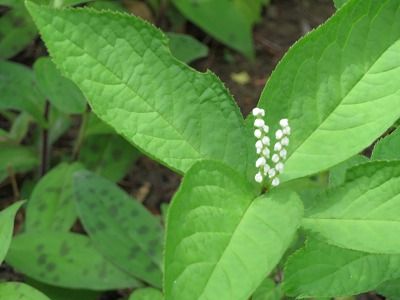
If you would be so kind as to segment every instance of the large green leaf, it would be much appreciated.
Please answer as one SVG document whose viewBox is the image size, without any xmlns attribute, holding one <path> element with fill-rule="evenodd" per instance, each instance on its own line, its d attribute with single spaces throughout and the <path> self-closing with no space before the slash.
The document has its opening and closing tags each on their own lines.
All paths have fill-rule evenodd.
<svg viewBox="0 0 400 300">
<path fill-rule="evenodd" d="M 42 178 L 35 187 L 28 202 L 26 212 L 26 231 L 34 230 L 45 231 L 51 230 L 58 231 L 68 231 L 76 220 L 77 216 L 72 186 L 73 178 L 73 174 L 82 167 L 76 163 L 72 164 L 62 163 L 53 169 Z"/>
<path fill-rule="evenodd" d="M 110 263 L 101 256 L 93 246 L 88 237 L 78 234 L 59 232 L 32 232 L 22 234 L 15 237 L 12 242 L 6 261 L 17 270 L 34 279 L 48 284 L 61 287 L 81 289 L 100 290 L 106 290 L 122 288 L 135 287 L 139 285 L 136 280 Z"/>
<path fill-rule="evenodd" d="M 274 131 L 280 118 L 288 118 L 292 128 L 292 132 L 286 165 L 282 180 L 287 180 L 312 174 L 326 169 L 355 155 L 368 146 L 400 117 L 400 85 L 398 81 L 400 77 L 400 1 L 396 0 L 352 0 L 340 10 L 325 24 L 302 39 L 290 49 L 270 78 L 261 97 L 259 105 L 268 112 L 266 120 Z"/>
<path fill-rule="evenodd" d="M 50 300 L 49 298 L 42 293 L 27 285 L 23 283 L 17 282 L 6 282 L 4 283 L 0 283 L 0 293 L 1 299 L 14 300 L 18 299 L 19 300 Z"/>
<path fill-rule="evenodd" d="M 7 61 L 0 61 L 0 109 L 15 109 L 27 112 L 30 114 L 43 125 L 46 123 L 43 117 L 43 106 L 45 98 L 39 91 L 36 85 L 33 72 L 28 68 L 19 64 Z"/>
<path fill-rule="evenodd" d="M 261 10 L 261 5 L 260 1 L 235 0 L 225 0 L 213 1 L 205 0 L 199 1 L 173 0 L 173 2 L 183 15 L 207 32 L 218 40 L 239 51 L 249 57 L 253 57 L 254 53 L 252 38 L 252 27 L 255 21 L 258 20 Z"/>
<path fill-rule="evenodd" d="M 389 279 L 400 277 L 400 255 L 373 254 L 340 248 L 318 241 L 312 240 L 307 242 L 306 246 L 290 257 L 286 264 L 284 286 L 285 293 L 290 296 L 303 298 L 306 297 L 332 297 L 353 295 L 373 290 L 383 282 Z"/>
<path fill-rule="evenodd" d="M 275 267 L 290 243 L 300 222 L 303 208 L 301 203 L 296 195 L 286 190 L 277 189 L 257 198 L 248 183 L 236 172 L 220 163 L 205 161 L 194 165 L 187 174 L 169 209 L 167 224 L 167 233 L 165 257 L 165 276 L 164 287 L 166 300 L 184 300 L 188 299 L 209 300 L 247 300 L 269 272 Z"/>
<path fill-rule="evenodd" d="M 16 173 L 29 171 L 38 165 L 39 161 L 38 156 L 32 149 L 27 147 L 16 145 L 0 143 L 0 182 L 5 179 L 8 175 L 10 171 Z"/>
<path fill-rule="evenodd" d="M 16 5 L 8 12 L 1 16 L 0 21 L 0 60 L 9 58 L 15 55 L 29 45 L 37 34 L 37 30 L 29 14 L 24 6 L 22 1 L 14 1 Z"/>
<path fill-rule="evenodd" d="M 96 248 L 108 259 L 126 272 L 152 284 L 160 287 L 162 276 L 161 270 L 163 231 L 159 220 L 143 207 L 139 202 L 132 198 L 111 182 L 99 176 L 87 171 L 81 171 L 75 174 L 74 187 L 80 219 L 91 238 Z"/>
<path fill-rule="evenodd" d="M 386 162 L 373 162 L 361 165 L 350 170 L 347 175 L 347 181 L 344 185 L 330 190 L 319 197 L 319 201 L 307 211 L 303 223 L 303 227 L 322 239 L 332 244 L 345 248 L 368 252 L 393 254 L 400 253 L 400 161 Z"/>
<path fill-rule="evenodd" d="M 243 119 L 237 106 L 229 93 L 213 73 L 199 73 L 176 60 L 168 49 L 168 41 L 162 33 L 147 23 L 133 16 L 109 12 L 102 12 L 86 9 L 71 9 L 57 10 L 27 2 L 28 7 L 57 66 L 80 87 L 97 115 L 127 139 L 151 156 L 177 171 L 184 172 L 197 161 L 207 159 L 223 161 L 241 172 L 246 170 L 247 149 L 251 133 L 244 130 Z"/>
<path fill-rule="evenodd" d="M 378 141 L 375 146 L 372 153 L 371 159 L 376 160 L 400 160 L 400 127 L 390 134 L 391 135 L 386 136 Z"/>
<path fill-rule="evenodd" d="M 0 212 L 0 264 L 2 263 L 7 253 L 12 237 L 14 225 L 14 219 L 17 212 L 23 203 L 23 201 L 19 201 L 5 209 Z"/>
<path fill-rule="evenodd" d="M 86 138 L 80 150 L 79 160 L 84 164 L 86 168 L 93 171 L 97 174 L 101 175 L 111 180 L 116 182 L 122 179 L 133 166 L 135 160 L 140 156 L 140 152 L 124 139 L 116 134 L 106 134 L 104 135 L 92 135 Z"/>
<path fill-rule="evenodd" d="M 130 295 L 129 300 L 163 300 L 163 295 L 159 290 L 152 288 L 141 288 L 143 289 L 138 289 L 136 290 Z"/>
<path fill-rule="evenodd" d="M 72 114 L 76 114 L 83 113 L 86 108 L 86 101 L 80 90 L 78 88 L 72 81 L 62 76 L 50 58 L 46 57 L 37 59 L 34 65 L 34 70 L 38 84 L 42 92 L 53 105 L 63 113 Z"/>
</svg>

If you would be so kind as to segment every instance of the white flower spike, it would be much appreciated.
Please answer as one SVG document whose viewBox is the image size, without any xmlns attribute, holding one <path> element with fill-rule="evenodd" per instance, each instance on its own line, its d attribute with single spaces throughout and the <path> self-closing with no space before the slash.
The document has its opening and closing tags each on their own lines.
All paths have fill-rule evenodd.
<svg viewBox="0 0 400 300">
<path fill-rule="evenodd" d="M 254 135 L 257 139 L 255 146 L 256 147 L 256 151 L 259 156 L 255 164 L 258 171 L 254 178 L 257 183 L 263 183 L 265 178 L 269 178 L 271 186 L 275 187 L 279 185 L 280 183 L 279 175 L 284 171 L 284 162 L 287 156 L 287 152 L 286 148 L 289 144 L 289 136 L 291 132 L 288 119 L 281 119 L 279 122 L 280 129 L 275 132 L 275 137 L 276 141 L 273 148 L 274 152 L 272 156 L 269 147 L 271 143 L 270 137 L 268 135 L 270 128 L 266 125 L 264 120 L 265 114 L 264 110 L 257 107 L 253 109 L 252 113 L 255 118 L 254 123 L 255 130 L 254 131 Z M 273 163 L 270 166 L 269 162 Z"/>
</svg>

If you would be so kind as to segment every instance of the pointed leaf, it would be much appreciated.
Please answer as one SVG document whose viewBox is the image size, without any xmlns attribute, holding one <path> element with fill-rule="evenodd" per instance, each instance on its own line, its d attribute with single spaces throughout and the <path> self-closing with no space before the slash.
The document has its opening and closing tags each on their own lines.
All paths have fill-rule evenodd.
<svg viewBox="0 0 400 300">
<path fill-rule="evenodd" d="M 247 146 L 251 135 L 245 131 L 241 114 L 229 93 L 218 78 L 210 72 L 199 73 L 178 61 L 172 56 L 168 48 L 168 41 L 160 32 L 147 23 L 135 17 L 123 14 L 85 9 L 71 9 L 57 10 L 27 2 L 28 7 L 56 64 L 65 75 L 76 83 L 89 101 L 95 113 L 119 133 L 151 156 L 177 171 L 184 172 L 196 161 L 207 159 L 223 161 L 242 172 L 246 171 Z"/>
<path fill-rule="evenodd" d="M 34 279 L 51 285 L 68 288 L 99 290 L 106 290 L 133 287 L 140 285 L 136 280 L 110 263 L 101 256 L 93 246 L 88 237 L 78 234 L 59 232 L 33 232 L 19 235 L 13 239 L 10 250 L 7 256 L 6 261 L 17 270 Z"/>
<path fill-rule="evenodd" d="M 17 212 L 21 206 L 25 201 L 19 201 L 1 211 L 0 212 L 0 264 L 2 263 L 6 255 L 10 245 L 12 237 L 14 225 L 14 219 Z"/>
<path fill-rule="evenodd" d="M 400 127 L 393 132 L 389 135 L 381 139 L 376 143 L 372 153 L 371 159 L 376 160 L 400 160 Z"/>
<path fill-rule="evenodd" d="M 42 293 L 27 285 L 23 283 L 19 282 L 2 282 L 4 283 L 0 283 L 0 295 L 2 299 L 6 299 L 31 300 L 50 300 L 49 298 Z"/>
<path fill-rule="evenodd" d="M 74 200 L 74 196 L 72 187 L 73 175 L 76 171 L 83 168 L 77 163 L 72 164 L 62 163 L 53 169 L 42 178 L 35 187 L 28 202 L 26 212 L 26 230 L 29 231 L 35 230 L 44 231 L 52 230 L 57 231 L 68 231 L 76 220 L 77 214 Z"/>
<path fill-rule="evenodd" d="M 400 161 L 393 162 L 373 162 L 361 165 L 350 170 L 347 176 L 347 181 L 344 185 L 330 190 L 325 194 L 321 195 L 315 205 L 308 210 L 302 224 L 304 228 L 315 234 L 318 238 L 340 247 L 356 250 L 375 253 L 400 254 L 400 241 L 399 237 L 400 229 Z"/>
<path fill-rule="evenodd" d="M 307 242 L 306 246 L 290 257 L 286 264 L 285 271 L 284 289 L 286 294 L 290 296 L 302 298 L 309 297 L 332 297 L 353 295 L 373 290 L 383 282 L 389 279 L 395 278 L 400 276 L 400 255 L 374 254 L 351 250 L 341 248 L 317 241 L 313 240 Z"/>
<path fill-rule="evenodd" d="M 251 300 L 279 300 L 282 298 L 282 294 L 280 286 L 276 286 L 276 285 L 273 280 L 269 279 L 271 278 L 266 278 L 253 294 Z"/>
<path fill-rule="evenodd" d="M 179 190 L 175 196 L 169 210 L 167 225 L 167 234 L 165 258 L 165 300 L 207 299 L 230 300 L 247 300 L 269 272 L 275 267 L 290 243 L 299 224 L 302 214 L 302 205 L 297 196 L 289 191 L 277 189 L 254 200 L 255 196 L 251 187 L 241 176 L 231 169 L 219 163 L 205 161 L 197 164 L 187 173 Z"/>
<path fill-rule="evenodd" d="M 361 1 L 351 1 L 341 9 L 327 22 L 294 45 L 285 56 L 269 80 L 261 97 L 259 106 L 266 109 L 268 113 L 267 120 L 273 131 L 277 126 L 279 119 L 288 118 L 292 128 L 291 143 L 288 150 L 288 157 L 282 179 L 287 180 L 313 174 L 329 168 L 359 153 L 376 139 L 400 117 L 400 85 L 398 81 L 400 77 L 400 2 L 396 0 L 365 0 Z"/>
<path fill-rule="evenodd" d="M 208 47 L 201 43 L 190 35 L 183 34 L 179 34 L 170 32 L 167 35 L 169 39 L 169 47 L 173 55 L 178 59 L 188 64 L 195 60 L 204 57 L 208 56 Z"/>
<path fill-rule="evenodd" d="M 339 186 L 345 182 L 346 176 L 347 171 L 353 167 L 368 162 L 368 158 L 366 156 L 360 155 L 356 155 L 330 169 L 329 178 L 329 187 L 335 187 Z"/>
<path fill-rule="evenodd" d="M 151 214 L 141 204 L 111 182 L 99 176 L 87 171 L 81 171 L 75 174 L 74 187 L 80 219 L 93 242 L 94 246 L 109 260 L 129 274 L 137 277 L 155 286 L 160 287 L 162 276 L 161 269 L 163 234 L 163 230 L 160 224 L 160 220 Z"/>
</svg>

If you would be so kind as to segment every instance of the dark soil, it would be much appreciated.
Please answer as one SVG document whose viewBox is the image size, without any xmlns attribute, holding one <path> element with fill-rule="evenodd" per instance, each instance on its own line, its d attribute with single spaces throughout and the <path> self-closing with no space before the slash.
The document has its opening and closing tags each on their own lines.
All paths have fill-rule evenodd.
<svg viewBox="0 0 400 300">
<path fill-rule="evenodd" d="M 186 32 L 194 35 L 199 39 L 208 44 L 210 48 L 210 55 L 205 59 L 196 62 L 192 66 L 202 71 L 209 69 L 216 73 L 231 91 L 244 115 L 247 115 L 256 104 L 266 81 L 280 59 L 291 45 L 302 36 L 322 23 L 334 13 L 333 0 L 276 0 L 264 10 L 262 21 L 256 27 L 254 33 L 256 56 L 255 61 L 250 61 L 239 54 L 226 48 L 222 45 L 207 36 L 192 25 L 186 26 Z M 181 178 L 166 168 L 143 156 L 137 162 L 133 170 L 120 183 L 122 187 L 141 201 L 154 213 L 159 214 L 162 203 L 168 203 L 178 187 Z M 17 56 L 14 60 L 31 66 L 36 58 L 46 53 L 42 43 L 38 40 Z M 13 272 L 9 267 L 4 266 L 0 268 L 0 280 L 15 280 L 21 277 Z M 108 300 L 117 299 L 126 293 L 111 292 L 103 295 L 100 300 Z M 239 83 L 232 78 L 239 73 L 248 74 L 248 83 Z M 372 299 L 381 299 L 374 295 L 362 295 L 359 299 L 365 300 Z M 12 189 L 8 185 L 9 194 L 7 198 L 12 199 Z M 60 144 L 69 144 L 70 135 L 65 142 L 61 141 Z M 4 196 L 4 188 L 0 195 Z"/>
</svg>

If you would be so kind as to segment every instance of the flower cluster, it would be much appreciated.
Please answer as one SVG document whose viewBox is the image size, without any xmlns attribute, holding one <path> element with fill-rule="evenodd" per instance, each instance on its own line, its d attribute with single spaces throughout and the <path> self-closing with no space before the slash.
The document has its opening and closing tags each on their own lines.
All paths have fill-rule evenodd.
<svg viewBox="0 0 400 300">
<path fill-rule="evenodd" d="M 259 156 L 256 162 L 256 167 L 258 171 L 255 177 L 256 182 L 261 183 L 263 182 L 264 178 L 270 178 L 272 186 L 279 186 L 280 181 L 278 176 L 284 171 L 284 162 L 287 156 L 287 151 L 286 149 L 289 144 L 289 138 L 291 131 L 289 125 L 288 119 L 282 119 L 279 123 L 281 128 L 276 131 L 275 134 L 276 143 L 274 144 L 272 156 L 270 148 L 271 142 L 268 136 L 269 128 L 264 122 L 265 112 L 263 109 L 258 108 L 254 108 L 252 112 L 255 118 L 254 125 L 255 129 L 254 134 L 257 139 L 256 145 L 256 151 Z"/>
</svg>

